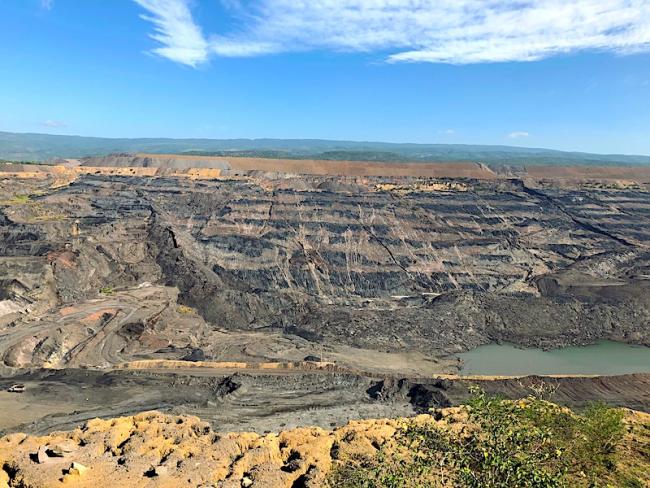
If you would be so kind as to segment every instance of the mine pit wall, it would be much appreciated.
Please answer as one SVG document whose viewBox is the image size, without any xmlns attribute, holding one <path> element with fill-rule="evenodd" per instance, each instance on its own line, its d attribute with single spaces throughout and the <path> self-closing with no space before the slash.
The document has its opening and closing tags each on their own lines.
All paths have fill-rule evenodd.
<svg viewBox="0 0 650 488">
<path fill-rule="evenodd" d="M 202 178 L 216 178 L 224 176 L 244 176 L 258 174 L 369 177 L 407 177 L 494 180 L 499 179 L 525 179 L 531 182 L 553 181 L 557 186 L 585 182 L 621 188 L 650 184 L 650 168 L 641 165 L 628 167 L 614 166 L 504 166 L 489 167 L 483 164 L 474 162 L 439 162 L 433 163 L 419 162 L 407 163 L 353 161 L 307 160 L 203 156 L 168 154 L 140 154 L 120 154 L 71 160 L 65 164 L 36 164 L 0 163 L 0 174 L 18 178 L 37 178 L 47 174 L 56 174 L 74 176 L 85 174 L 96 174 L 134 176 L 169 176 Z"/>
<path fill-rule="evenodd" d="M 103 158 L 88 158 L 83 165 L 110 166 L 152 167 L 181 169 L 196 168 L 216 168 L 224 170 L 224 175 L 245 172 L 259 172 L 311 175 L 401 177 L 419 177 L 492 180 L 498 178 L 514 179 L 527 178 L 532 181 L 551 180 L 558 182 L 589 180 L 619 183 L 621 187 L 650 183 L 650 168 L 642 166 L 621 167 L 611 166 L 576 166 L 572 167 L 558 166 L 501 166 L 493 168 L 477 162 L 397 163 L 354 161 L 308 160 L 226 157 L 142 153 L 133 155 L 108 156 Z"/>
<path fill-rule="evenodd" d="M 241 330 L 275 328 L 310 340 L 392 351 L 415 350 L 438 353 L 458 352 L 492 341 L 507 341 L 526 346 L 552 347 L 588 343 L 604 338 L 649 345 L 648 269 L 650 257 L 645 246 L 650 240 L 646 192 L 637 189 L 593 192 L 588 195 L 578 190 L 545 190 L 545 199 L 523 191 L 517 182 L 463 180 L 463 190 L 395 192 L 414 185 L 412 178 L 348 179 L 343 190 L 334 186 L 344 180 L 318 176 L 288 179 L 288 185 L 276 190 L 273 180 L 261 182 L 255 178 L 204 180 L 195 184 L 185 177 L 160 176 L 161 168 L 78 168 L 60 170 L 74 173 L 74 185 L 65 184 L 38 197 L 38 205 L 56 207 L 61 220 L 24 222 L 20 214 L 31 205 L 11 204 L 2 208 L 1 231 L 7 235 L 4 257 L 16 257 L 52 270 L 58 299 L 66 303 L 92 296 L 106 284 L 129 287 L 155 278 L 180 290 L 179 302 L 196 309 L 208 322 L 223 328 Z M 15 260 L 2 258 L 7 276 L 19 271 Z M 596 221 L 603 232 L 594 232 L 575 220 Z M 598 269 L 600 283 L 590 284 L 592 269 Z M 536 277 L 549 277 L 539 288 Z M 90 280 L 90 269 L 101 270 Z M 621 246 L 621 238 L 633 245 Z"/>
<path fill-rule="evenodd" d="M 205 320 L 215 325 L 228 329 L 247 329 L 264 327 L 272 324 L 285 308 L 290 309 L 293 304 L 271 293 L 261 296 L 246 283 L 229 276 L 227 270 L 214 271 L 202 262 L 201 258 L 192 256 L 191 243 L 183 246 L 179 232 L 175 232 L 168 226 L 161 225 L 155 218 L 150 228 L 149 241 L 150 251 L 161 270 L 165 284 L 179 288 L 179 303 L 197 310 Z"/>
<path fill-rule="evenodd" d="M 375 349 L 459 352 L 492 341 L 507 341 L 522 345 L 549 348 L 571 344 L 585 344 L 604 338 L 648 344 L 646 294 L 631 291 L 646 286 L 646 281 L 629 286 L 630 292 L 618 297 L 608 297 L 604 300 L 575 300 L 576 287 L 557 291 L 552 295 L 523 293 L 493 294 L 470 285 L 464 290 L 449 290 L 441 297 L 416 301 L 416 307 L 399 306 L 388 309 L 367 307 L 362 308 L 326 304 L 333 296 L 319 297 L 315 289 L 309 289 L 309 274 L 305 275 L 302 287 L 271 290 L 274 282 L 259 281 L 262 276 L 216 266 L 208 268 L 195 257 L 199 252 L 191 249 L 196 245 L 191 237 L 180 238 L 184 233 L 156 223 L 151 228 L 151 242 L 158 243 L 155 258 L 167 279 L 166 284 L 180 288 L 180 302 L 198 310 L 208 321 L 225 328 L 248 329 L 272 326 L 314 341 L 332 341 Z M 378 279 L 389 279 L 395 271 L 385 270 Z M 233 248 L 246 249 L 245 240 Z M 392 293 L 407 294 L 408 290 L 393 290 Z M 294 278 L 300 275 L 298 269 L 291 269 Z M 338 293 L 345 289 L 342 282 L 336 289 Z M 581 292 L 584 298 L 591 290 L 587 288 Z M 648 255 L 634 255 L 644 261 Z M 349 300 L 355 295 L 343 293 Z M 395 324 L 400 324 L 400 330 L 394 331 Z M 373 290 L 382 289 L 379 283 Z M 398 340 L 391 339 L 396 333 Z"/>
</svg>

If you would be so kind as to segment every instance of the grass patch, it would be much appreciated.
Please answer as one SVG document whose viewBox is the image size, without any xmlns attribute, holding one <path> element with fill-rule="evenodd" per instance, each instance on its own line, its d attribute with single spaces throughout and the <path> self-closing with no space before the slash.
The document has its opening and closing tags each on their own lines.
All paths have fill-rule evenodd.
<svg viewBox="0 0 650 488">
<path fill-rule="evenodd" d="M 39 201 L 33 200 L 33 198 L 45 194 L 45 192 L 40 191 L 36 191 L 31 194 L 18 194 L 7 200 L 1 200 L 0 205 L 19 206 L 23 206 L 20 210 L 20 216 L 25 223 L 36 223 L 58 221 L 64 220 L 66 216 L 59 212 L 57 208 L 51 205 L 45 205 Z"/>
<path fill-rule="evenodd" d="M 24 194 L 22 195 L 16 195 L 13 199 L 14 202 L 18 204 L 24 204 L 29 203 L 31 199 L 29 195 Z"/>
<path fill-rule="evenodd" d="M 28 204 L 32 201 L 30 195 L 24 194 L 18 194 L 9 199 L 1 201 L 0 204 L 5 205 L 23 205 Z"/>
<path fill-rule="evenodd" d="M 109 286 L 105 286 L 99 289 L 99 293 L 105 295 L 110 295 L 114 294 L 114 291 L 113 287 Z"/>
<path fill-rule="evenodd" d="M 424 425 L 408 422 L 391 441 L 380 447 L 374 456 L 341 460 L 328 477 L 328 487 L 365 488 L 439 487 L 502 488 L 519 487 L 542 488 L 575 486 L 594 487 L 619 486 L 639 486 L 641 482 L 629 470 L 617 468 L 618 449 L 625 435 L 624 412 L 597 403 L 578 413 L 543 400 L 531 397 L 515 402 L 488 396 L 478 389 L 463 410 L 466 416 L 466 424 L 462 430 L 445 428 L 433 421 Z"/>
</svg>

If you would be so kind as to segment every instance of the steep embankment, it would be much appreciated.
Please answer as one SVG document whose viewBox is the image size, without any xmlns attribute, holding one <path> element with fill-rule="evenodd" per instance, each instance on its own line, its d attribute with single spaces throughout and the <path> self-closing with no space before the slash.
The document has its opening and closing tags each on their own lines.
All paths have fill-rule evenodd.
<svg viewBox="0 0 650 488">
<path fill-rule="evenodd" d="M 559 182 L 589 180 L 613 181 L 625 185 L 633 182 L 642 183 L 650 183 L 650 167 L 641 165 L 633 166 L 597 166 L 535 165 L 531 166 L 521 165 L 512 166 L 496 164 L 491 167 L 481 163 L 469 162 L 448 162 L 444 160 L 435 163 L 419 162 L 397 162 L 338 160 L 259 158 L 250 157 L 138 153 L 139 154 L 121 154 L 81 159 L 82 166 L 104 168 L 157 168 L 161 170 L 183 171 L 192 168 L 212 168 L 221 170 L 223 175 L 230 176 L 257 173 L 295 174 L 308 175 L 357 177 L 361 176 L 449 178 L 457 179 L 470 178 L 491 180 L 497 178 L 524 178 L 554 180 Z"/>
<path fill-rule="evenodd" d="M 650 251 L 650 211 L 643 185 L 600 188 L 582 183 L 563 189 L 545 181 L 535 185 L 519 180 L 438 179 L 265 175 L 217 179 L 158 175 L 158 168 L 140 168 L 157 174 L 128 176 L 109 173 L 65 175 L 79 167 L 38 178 L 15 179 L 11 174 L 0 181 L 5 198 L 0 201 L 0 287 L 3 363 L 9 366 L 107 366 L 135 359 L 180 359 L 192 353 L 206 360 L 241 360 L 242 350 L 224 353 L 222 343 L 228 332 L 256 332 L 284 337 L 279 341 L 313 345 L 301 355 L 277 357 L 283 347 L 255 348 L 259 359 L 298 361 L 325 345 L 334 353 L 345 346 L 394 353 L 417 351 L 429 357 L 458 352 L 492 341 L 507 341 L 526 346 L 552 347 L 590 343 L 603 338 L 650 345 Z"/>
</svg>

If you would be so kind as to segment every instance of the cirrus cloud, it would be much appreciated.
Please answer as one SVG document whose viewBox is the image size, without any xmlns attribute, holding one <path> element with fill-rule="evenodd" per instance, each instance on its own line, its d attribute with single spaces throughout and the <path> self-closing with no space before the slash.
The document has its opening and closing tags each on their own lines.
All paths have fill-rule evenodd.
<svg viewBox="0 0 650 488">
<path fill-rule="evenodd" d="M 508 138 L 512 139 L 525 138 L 529 137 L 530 136 L 529 132 L 523 131 L 516 131 L 509 134 L 508 133 Z"/>
<path fill-rule="evenodd" d="M 189 0 L 134 0 L 150 13 L 142 17 L 153 23 L 155 31 L 152 37 L 162 45 L 152 52 L 178 62 L 194 66 L 208 60 L 210 56 L 241 57 L 315 50 L 329 50 L 345 52 L 379 52 L 388 62 L 427 62 L 461 64 L 516 61 L 533 61 L 560 54 L 591 50 L 621 53 L 650 52 L 650 1 L 646 0 L 473 0 L 254 0 L 247 2 L 222 0 L 222 6 L 229 15 L 230 31 L 205 37 L 192 17 Z"/>
<path fill-rule="evenodd" d="M 141 15 L 141 18 L 153 24 L 155 32 L 149 36 L 163 46 L 152 50 L 153 53 L 171 60 L 194 67 L 207 61 L 209 53 L 208 45 L 199 26 L 194 22 L 188 2 L 184 0 L 133 0 L 151 15 Z"/>
</svg>

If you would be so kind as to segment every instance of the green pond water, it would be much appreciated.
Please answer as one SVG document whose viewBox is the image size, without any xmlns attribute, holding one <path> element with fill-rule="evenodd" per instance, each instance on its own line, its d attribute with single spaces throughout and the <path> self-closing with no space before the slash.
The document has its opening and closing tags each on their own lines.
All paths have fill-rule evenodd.
<svg viewBox="0 0 650 488">
<path fill-rule="evenodd" d="M 650 347 L 636 346 L 616 342 L 604 341 L 593 345 L 568 347 L 560 349 L 545 351 L 538 349 L 521 349 L 508 344 L 492 344 L 481 346 L 471 351 L 458 355 L 464 362 L 460 375 L 504 375 L 559 374 L 610 375 L 644 372 L 650 374 Z"/>
</svg>

